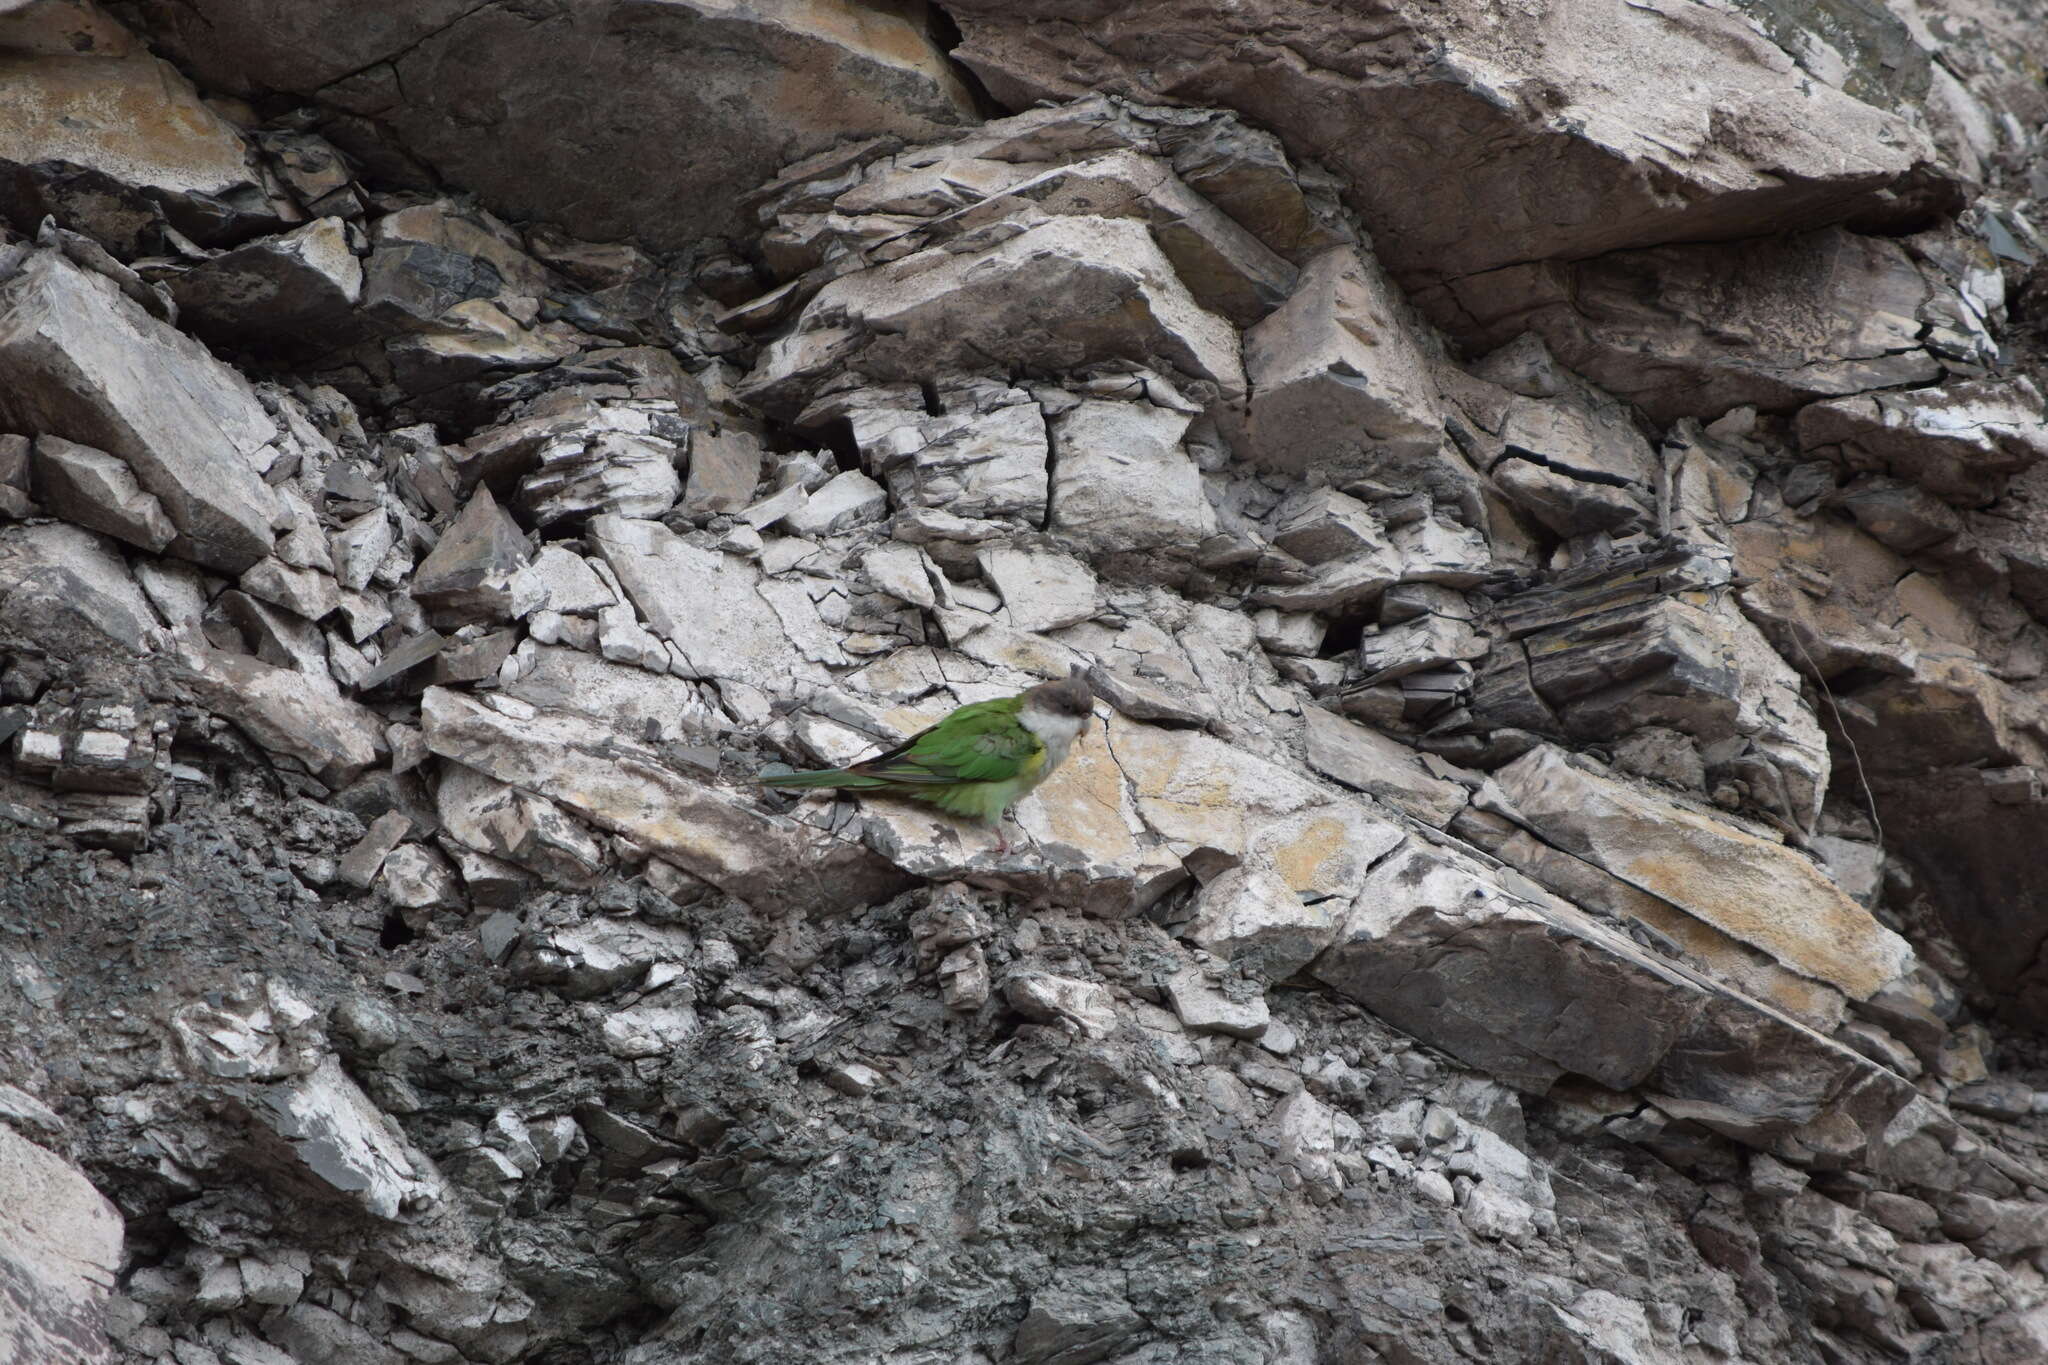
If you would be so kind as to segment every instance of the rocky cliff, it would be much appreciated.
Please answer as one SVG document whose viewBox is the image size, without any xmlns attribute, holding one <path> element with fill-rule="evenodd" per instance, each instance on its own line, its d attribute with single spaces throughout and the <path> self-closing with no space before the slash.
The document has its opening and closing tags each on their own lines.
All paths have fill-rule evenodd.
<svg viewBox="0 0 2048 1365">
<path fill-rule="evenodd" d="M 739 1365 L 1227 1365 L 1936 1361 L 1986 1365 L 2048 1357 L 2048 527 L 2048 21 L 2025 0 L 1452 1 L 738 0 L 134 0 L 0 1 L 0 1343 L 23 1365 Z M 842 764 L 948 712 L 1078 667 L 1100 701 L 1070 761 L 1018 809 L 1010 843 L 915 806 L 763 792 L 765 764 Z"/>
</svg>

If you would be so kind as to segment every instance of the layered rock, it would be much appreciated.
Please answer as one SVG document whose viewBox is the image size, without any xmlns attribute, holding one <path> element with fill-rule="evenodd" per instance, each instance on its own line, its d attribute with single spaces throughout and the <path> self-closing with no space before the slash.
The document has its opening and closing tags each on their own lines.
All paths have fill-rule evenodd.
<svg viewBox="0 0 2048 1365">
<path fill-rule="evenodd" d="M 129 5 L 146 41 L 88 5 L 48 0 L 0 16 L 17 126 L 0 146 L 0 849 L 0 1269 L 29 1313 L 0 1331 L 26 1357 L 196 1361 L 849 1360 L 2030 1359 L 2045 1330 L 2036 963 L 2048 641 L 2038 321 L 2037 35 L 1994 15 L 1628 7 L 1613 14 L 1189 7 L 572 4 L 534 10 Z M 948 715 L 1079 669 L 1098 701 L 1064 763 L 993 829 L 885 794 L 765 792 L 764 767 L 849 764 Z"/>
</svg>

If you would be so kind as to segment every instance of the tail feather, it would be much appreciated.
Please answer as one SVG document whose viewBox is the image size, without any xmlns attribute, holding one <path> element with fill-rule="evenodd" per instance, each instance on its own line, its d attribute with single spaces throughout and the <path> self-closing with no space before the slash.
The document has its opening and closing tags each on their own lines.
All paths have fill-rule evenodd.
<svg viewBox="0 0 2048 1365">
<path fill-rule="evenodd" d="M 856 774 L 839 769 L 764 774 L 758 779 L 762 785 L 778 788 L 827 789 L 831 788 L 870 789 L 892 785 L 886 779 Z"/>
</svg>

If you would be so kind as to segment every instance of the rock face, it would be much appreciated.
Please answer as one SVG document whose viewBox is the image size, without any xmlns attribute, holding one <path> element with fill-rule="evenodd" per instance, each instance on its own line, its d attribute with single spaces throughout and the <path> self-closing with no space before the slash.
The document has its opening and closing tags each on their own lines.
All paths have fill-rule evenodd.
<svg viewBox="0 0 2048 1365">
<path fill-rule="evenodd" d="M 1995 5 L 1389 4 L 574 0 L 517 6 L 30 0 L 0 20 L 0 1358 L 189 1365 L 849 1362 L 2011 1362 L 2048 1356 L 2048 976 L 2040 849 L 2048 823 L 2048 238 L 2043 29 Z M 994 828 L 884 793 L 764 789 L 764 770 L 853 764 L 947 715 L 1080 670 L 1096 699 L 1062 763 Z"/>
</svg>

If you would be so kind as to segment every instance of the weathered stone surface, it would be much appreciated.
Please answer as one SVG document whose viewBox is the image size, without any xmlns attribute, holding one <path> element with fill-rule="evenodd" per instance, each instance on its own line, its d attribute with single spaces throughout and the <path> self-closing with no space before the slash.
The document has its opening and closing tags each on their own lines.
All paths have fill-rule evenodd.
<svg viewBox="0 0 2048 1365">
<path fill-rule="evenodd" d="M 771 691 L 785 688 L 793 678 L 818 678 L 819 670 L 801 656 L 769 601 L 761 594 L 761 570 L 736 558 L 689 545 L 660 523 L 607 515 L 594 518 L 588 528 L 589 539 L 655 632 L 679 650 L 685 675 L 700 678 L 728 677 Z M 806 597 L 801 604 L 786 604 L 818 628 L 815 608 Z"/>
<path fill-rule="evenodd" d="M 1518 812 L 1544 838 L 1773 957 L 1787 967 L 1835 986 L 1853 998 L 1864 999 L 1911 969 L 1914 959 L 1910 946 L 1847 897 L 1807 857 L 1736 827 L 1568 761 L 1562 751 L 1544 745 L 1501 769 L 1495 776 Z"/>
<path fill-rule="evenodd" d="M 955 216 L 947 226 L 957 232 L 1020 213 L 1024 205 L 1043 213 L 1131 219 L 1144 222 L 1198 303 L 1241 327 L 1250 327 L 1279 306 L 1295 281 L 1294 267 L 1176 176 L 1169 164 L 1128 151 L 1118 151 L 1057 167 L 1020 181 Z"/>
<path fill-rule="evenodd" d="M 322 218 L 277 237 L 257 240 L 202 262 L 171 280 L 171 291 L 186 326 L 218 347 L 306 356 L 329 348 L 333 335 L 348 327 L 351 311 L 362 297 L 363 267 L 349 247 L 346 225 L 340 218 Z"/>
<path fill-rule="evenodd" d="M 377 1219 L 397 1220 L 403 1212 L 422 1210 L 442 1201 L 448 1194 L 437 1171 L 422 1157 L 417 1159 L 388 1128 L 384 1117 L 330 1054 L 309 1074 L 260 1090 L 251 1101 L 252 1111 L 311 1180 L 310 1187 L 355 1204 Z"/>
<path fill-rule="evenodd" d="M 33 490 L 40 502 L 53 514 L 152 552 L 162 551 L 177 537 L 177 530 L 157 498 L 141 489 L 127 463 L 107 453 L 47 434 L 35 442 Z"/>
<path fill-rule="evenodd" d="M 1654 1072 L 1674 1043 L 1691 1031 L 1703 1002 L 1689 982 L 1561 903 L 1542 904 L 1502 891 L 1480 866 L 1454 853 L 1411 842 L 1373 868 L 1331 948 L 1309 966 L 1312 975 L 1398 1024 L 1503 1078 L 1540 1091 L 1568 1072 L 1619 1090 L 1639 1084 Z"/>
<path fill-rule="evenodd" d="M 1188 551 L 1215 531 L 1215 521 L 1195 465 L 1178 443 L 1190 420 L 1187 414 L 1136 404 L 1091 400 L 1082 403 L 1052 423 L 1052 440 L 1061 453 L 1051 483 L 1051 528 L 1063 539 L 1095 555 L 1179 547 Z"/>
<path fill-rule="evenodd" d="M 1407 470 L 1435 455 L 1443 435 L 1428 361 L 1416 345 L 1403 300 L 1370 257 L 1355 247 L 1338 247 L 1306 265 L 1295 291 L 1278 311 L 1245 334 L 1245 370 L 1253 392 L 1249 420 L 1252 457 L 1263 465 L 1295 474 L 1313 470 L 1337 482 L 1393 469 Z"/>
<path fill-rule="evenodd" d="M 201 647 L 184 654 L 176 676 L 201 704 L 237 725 L 262 747 L 298 761 L 331 785 L 344 786 L 376 761 L 382 745 L 382 723 L 374 713 L 329 691 L 307 686 L 303 672 L 274 666 L 250 657 Z"/>
<path fill-rule="evenodd" d="M 592 835 L 545 798 L 514 789 L 460 763 L 445 766 L 435 787 L 435 809 L 447 837 L 463 848 L 515 864 L 552 886 L 587 887 L 597 878 L 604 864 L 604 852 Z"/>
<path fill-rule="evenodd" d="M 84 528 L 58 523 L 0 527 L 0 631 L 18 641 L 29 641 L 57 657 L 89 656 L 106 652 L 137 656 L 153 649 L 160 639 L 150 602 L 128 573 L 115 543 Z"/>
<path fill-rule="evenodd" d="M 1904 122 L 1804 73 L 1767 37 L 1735 14 L 1715 14 L 1681 26 L 1641 9 L 1625 15 L 1549 12 L 1503 18 L 1421 6 L 1396 6 L 1369 16 L 1281 2 L 1219 22 L 1208 9 L 1172 0 L 1109 12 L 1054 0 L 1022 7 L 972 0 L 953 6 L 967 38 L 958 55 L 1012 108 L 1104 89 L 1129 96 L 1224 104 L 1281 133 L 1293 148 L 1343 171 L 1346 195 L 1373 228 L 1376 248 L 1408 285 L 1549 256 L 1586 257 L 1625 246 L 1750 235 L 1759 220 L 1790 228 L 1872 213 L 1910 218 L 1930 197 L 1919 187 L 1929 148 Z M 1560 124 L 1512 92 L 1541 85 L 1574 117 Z M 1911 84 L 1912 76 L 1872 63 L 1842 75 Z M 1916 74 L 1927 70 L 1901 33 L 1895 59 Z M 1731 137 L 1715 111 L 1741 107 L 1743 134 Z M 1933 199 L 1954 193 L 1936 178 Z"/>
<path fill-rule="evenodd" d="M 980 252 L 942 253 L 936 262 L 919 255 L 833 280 L 805 307 L 792 334 L 767 346 L 741 393 L 773 408 L 799 407 L 825 382 L 851 371 L 880 381 L 915 380 L 931 373 L 997 366 L 1071 370 L 1092 362 L 1125 360 L 1153 366 L 1204 388 L 1208 401 L 1228 407 L 1243 400 L 1246 385 L 1235 328 L 1196 304 L 1144 227 L 1128 220 L 1053 218 Z"/>
<path fill-rule="evenodd" d="M 900 509 L 931 508 L 961 519 L 1017 518 L 1035 527 L 1044 521 L 1048 492 L 1048 442 L 1044 419 L 1036 402 L 1025 391 L 989 381 L 966 381 L 938 387 L 939 414 L 927 414 L 916 390 L 868 390 L 860 396 L 897 400 L 855 404 L 848 415 L 854 439 L 870 471 L 886 479 L 893 500 Z"/>
<path fill-rule="evenodd" d="M 1533 329 L 1562 363 L 1663 423 L 1689 415 L 1711 420 L 1739 404 L 1785 412 L 1805 402 L 1879 388 L 1925 384 L 1943 375 L 1942 362 L 1920 344 L 1924 317 L 1939 292 L 1899 244 L 1831 229 L 1757 244 L 1685 245 L 1616 252 L 1586 260 L 1515 265 L 1453 281 L 1447 286 L 1481 344 L 1497 345 Z"/>
<path fill-rule="evenodd" d="M 437 623 L 445 627 L 473 621 L 496 621 L 510 618 L 513 613 L 515 577 L 530 557 L 530 548 L 523 533 L 493 498 L 488 487 L 479 487 L 414 572 L 411 591 L 414 600 L 434 613 Z"/>
<path fill-rule="evenodd" d="M 105 451 L 127 463 L 141 489 L 157 497 L 179 533 L 170 552 L 236 574 L 270 552 L 278 510 L 274 494 L 258 475 L 258 460 L 276 429 L 244 379 L 214 359 L 204 348 L 148 315 L 108 280 L 80 269 L 53 250 L 32 253 L 0 287 L 0 420 L 19 430 L 56 436 Z"/>
<path fill-rule="evenodd" d="M 509 715 L 442 688 L 428 690 L 421 715 L 431 750 L 508 784 L 544 795 L 606 829 L 623 835 L 744 900 L 794 906 L 830 904 L 849 894 L 884 894 L 899 882 L 893 871 L 858 847 L 746 805 L 718 789 L 673 772 L 652 753 L 578 717 L 509 703 L 525 715 Z"/>
<path fill-rule="evenodd" d="M 1802 449 L 1857 470 L 1874 470 L 1909 481 L 1950 502 L 1971 507 L 1996 498 L 2011 476 L 2048 457 L 2048 410 L 2037 387 L 2025 377 L 2012 380 L 1954 383 L 1941 388 L 1835 399 L 1808 405 L 1797 415 L 1796 432 Z"/>
<path fill-rule="evenodd" d="M 1640 727 L 1671 729 L 1692 736 L 1701 747 L 1708 784 L 1742 806 L 1799 831 L 1810 831 L 1832 767 L 1819 723 L 1800 696 L 1798 676 L 1718 586 L 1731 578 L 1730 562 L 1709 546 L 1661 545 L 1642 555 L 1590 562 L 1498 603 L 1495 619 L 1508 638 L 1489 653 L 1473 688 L 1473 713 L 1483 721 L 1571 739 L 1621 738 Z"/>
<path fill-rule="evenodd" d="M 136 254 L 157 222 L 166 216 L 178 230 L 202 242 L 216 241 L 276 222 L 282 207 L 271 204 L 235 128 L 213 111 L 178 71 L 127 40 L 102 18 L 102 31 L 84 40 L 84 51 L 7 52 L 0 56 L 0 127 L 6 130 L 0 141 L 0 211 L 25 232 L 49 214 L 104 241 L 124 257 Z"/>
<path fill-rule="evenodd" d="M 888 495 L 883 487 L 860 470 L 847 470 L 836 475 L 812 493 L 802 507 L 785 518 L 785 524 L 793 534 L 814 538 L 844 532 L 882 519 L 888 512 Z"/>
<path fill-rule="evenodd" d="M 684 487 L 677 468 L 687 427 L 677 415 L 674 404 L 660 400 L 640 403 L 608 403 L 597 407 L 588 420 L 563 424 L 564 430 L 540 443 L 534 457 L 535 469 L 520 481 L 517 499 L 542 528 L 562 521 L 580 522 L 593 514 L 610 513 L 629 517 L 656 518 L 673 506 Z"/>
<path fill-rule="evenodd" d="M 121 1215 L 74 1166 L 4 1124 L 0 1124 L 0 1209 L 0 1283 L 9 1308 L 0 1318 L 0 1328 L 15 1357 L 28 1365 L 63 1361 L 96 1362 L 110 1358 L 102 1321 L 107 1297 L 113 1289 L 124 1243 Z"/>
<path fill-rule="evenodd" d="M 390 125 L 413 153 L 513 217 L 552 218 L 594 242 L 633 237 L 667 248 L 742 227 L 738 198 L 789 158 L 825 149 L 843 137 L 882 134 L 921 136 L 974 118 L 972 101 L 913 16 L 828 0 L 794 4 L 674 4 L 647 13 L 601 0 L 584 0 L 535 23 L 447 2 L 366 19 L 349 9 L 279 10 L 255 0 L 210 0 L 201 10 L 165 12 L 159 33 L 204 76 L 232 90 L 281 89 L 311 95 Z M 523 150 L 559 141 L 582 152 L 551 171 Z M 489 73 L 527 72 L 531 81 L 513 87 Z M 594 181 L 585 172 L 594 163 L 614 168 Z"/>
<path fill-rule="evenodd" d="M 1054 631 L 1092 618 L 1098 609 L 1098 585 L 1094 573 L 1083 563 L 1067 555 L 996 546 L 982 551 L 978 559 L 984 575 L 1001 595 L 1009 625 L 1025 631 Z"/>
<path fill-rule="evenodd" d="M 1219 873 L 1199 892 L 1193 903 L 1194 917 L 1180 930 L 1182 936 L 1230 962 L 1245 974 L 1271 981 L 1283 981 L 1308 964 L 1337 938 L 1339 918 L 1330 899 L 1308 903 L 1267 867 L 1247 863 Z"/>
<path fill-rule="evenodd" d="M 1469 802 L 1467 787 L 1437 774 L 1424 756 L 1370 728 L 1320 707 L 1309 706 L 1302 709 L 1306 759 L 1309 766 L 1345 785 L 1364 792 L 1431 825 L 1442 828 Z"/>
<path fill-rule="evenodd" d="M 1103 984 L 1036 972 L 1015 974 L 1005 982 L 1005 997 L 1011 1008 L 1026 1018 L 1041 1023 L 1061 1025 L 1088 1038 L 1105 1038 L 1117 1028 L 1117 1015 L 1112 997 Z"/>
</svg>

